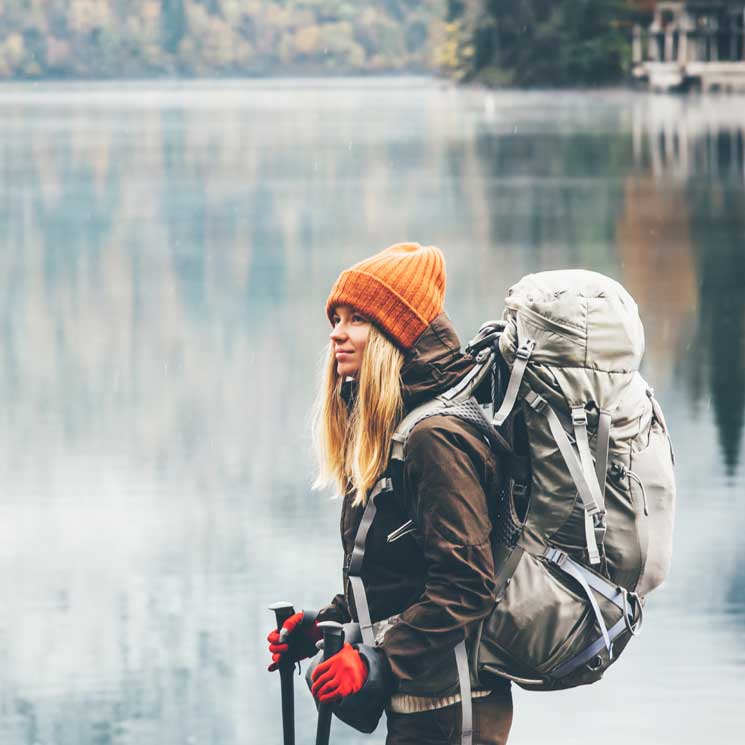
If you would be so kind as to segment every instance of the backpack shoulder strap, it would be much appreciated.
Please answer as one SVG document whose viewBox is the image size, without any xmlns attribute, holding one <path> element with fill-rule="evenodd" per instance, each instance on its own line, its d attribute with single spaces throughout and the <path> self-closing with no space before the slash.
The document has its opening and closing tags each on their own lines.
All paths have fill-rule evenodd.
<svg viewBox="0 0 745 745">
<path fill-rule="evenodd" d="M 404 461 L 404 449 L 410 433 L 416 424 L 427 417 L 432 416 L 447 408 L 449 404 L 438 397 L 426 402 L 410 411 L 404 418 L 398 426 L 392 436 L 391 450 L 390 459 L 396 461 Z"/>
<path fill-rule="evenodd" d="M 437 398 L 425 403 L 413 410 L 407 415 L 393 434 L 390 459 L 394 461 L 403 461 L 405 447 L 411 433 L 418 424 L 423 421 L 437 415 L 453 416 L 470 423 L 474 425 L 488 442 L 491 447 L 504 451 L 512 451 L 507 442 L 494 428 L 475 398 L 471 397 L 465 400 L 453 403 Z"/>
<path fill-rule="evenodd" d="M 456 416 L 476 424 L 489 438 L 495 431 L 473 397 L 473 393 L 489 374 L 494 357 L 494 350 L 484 350 L 477 358 L 475 366 L 454 386 L 410 411 L 399 424 L 392 437 L 390 459 L 396 461 L 403 461 L 405 445 L 411 432 L 418 423 L 429 417 L 441 414 Z"/>
</svg>

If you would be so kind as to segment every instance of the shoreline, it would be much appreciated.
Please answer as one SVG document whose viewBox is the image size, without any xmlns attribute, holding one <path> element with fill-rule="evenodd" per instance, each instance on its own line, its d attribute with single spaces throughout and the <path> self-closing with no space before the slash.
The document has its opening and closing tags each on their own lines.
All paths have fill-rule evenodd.
<svg viewBox="0 0 745 745">
<path fill-rule="evenodd" d="M 121 77 L 53 77 L 35 78 L 19 77 L 0 80 L 0 97 L 12 91 L 37 92 L 84 91 L 107 90 L 115 84 L 123 94 L 157 88 L 162 91 L 240 89 L 264 90 L 268 88 L 283 90 L 301 88 L 306 91 L 327 89 L 356 88 L 362 81 L 369 90 L 380 89 L 390 90 L 435 87 L 460 91 L 498 94 L 523 93 L 532 94 L 549 93 L 554 94 L 589 93 L 634 93 L 667 95 L 682 99 L 696 99 L 701 97 L 734 99 L 745 98 L 745 91 L 715 91 L 704 93 L 697 91 L 676 91 L 656 92 L 632 80 L 612 85 L 592 86 L 578 84 L 571 86 L 490 86 L 477 81 L 464 83 L 432 73 L 409 71 L 377 74 L 351 73 L 317 75 L 310 74 L 190 76 L 168 75 Z"/>
</svg>

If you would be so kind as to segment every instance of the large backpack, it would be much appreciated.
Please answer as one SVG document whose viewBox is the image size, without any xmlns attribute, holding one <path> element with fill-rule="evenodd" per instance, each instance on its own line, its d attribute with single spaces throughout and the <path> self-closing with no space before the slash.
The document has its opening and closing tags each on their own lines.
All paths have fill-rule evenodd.
<svg viewBox="0 0 745 745">
<path fill-rule="evenodd" d="M 467 348 L 478 363 L 456 387 L 411 412 L 396 429 L 391 458 L 402 461 L 407 438 L 417 423 L 432 415 L 451 414 L 475 422 L 496 445 L 506 477 L 491 514 L 498 589 L 496 605 L 482 627 L 475 662 L 479 677 L 486 685 L 491 675 L 509 678 L 527 689 L 550 690 L 591 683 L 599 679 L 641 627 L 644 598 L 664 580 L 670 565 L 675 494 L 672 448 L 662 411 L 638 370 L 644 349 L 644 333 L 635 302 L 620 284 L 596 272 L 569 270 L 529 274 L 509 290 L 502 320 L 486 323 Z M 487 417 L 484 411 L 484 401 L 491 398 L 492 410 Z"/>
</svg>

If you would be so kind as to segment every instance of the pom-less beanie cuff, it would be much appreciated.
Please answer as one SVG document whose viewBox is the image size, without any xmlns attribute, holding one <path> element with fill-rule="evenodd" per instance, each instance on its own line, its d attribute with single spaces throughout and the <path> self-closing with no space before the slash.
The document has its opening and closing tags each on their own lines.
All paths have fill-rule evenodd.
<svg viewBox="0 0 745 745">
<path fill-rule="evenodd" d="M 339 305 L 350 305 L 366 316 L 404 349 L 410 348 L 433 319 L 442 312 L 446 281 L 444 257 L 439 249 L 433 246 L 421 246 L 415 243 L 396 244 L 342 272 L 333 287 L 326 304 L 327 315 L 332 323 L 334 308 Z"/>
</svg>

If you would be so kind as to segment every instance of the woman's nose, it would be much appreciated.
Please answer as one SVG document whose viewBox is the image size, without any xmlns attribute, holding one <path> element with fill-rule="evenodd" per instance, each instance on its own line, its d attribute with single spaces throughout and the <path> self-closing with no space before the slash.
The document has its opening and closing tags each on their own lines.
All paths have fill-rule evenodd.
<svg viewBox="0 0 745 745">
<path fill-rule="evenodd" d="M 335 342 L 342 341 L 346 338 L 346 334 L 344 331 L 342 324 L 337 324 L 332 330 L 330 334 L 330 339 Z"/>
</svg>

